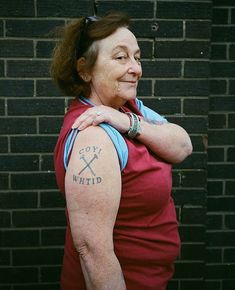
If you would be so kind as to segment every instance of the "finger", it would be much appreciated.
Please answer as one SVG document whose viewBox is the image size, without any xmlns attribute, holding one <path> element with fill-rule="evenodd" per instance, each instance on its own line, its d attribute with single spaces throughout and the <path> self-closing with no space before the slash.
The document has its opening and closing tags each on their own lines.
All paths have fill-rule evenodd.
<svg viewBox="0 0 235 290">
<path fill-rule="evenodd" d="M 88 127 L 92 125 L 93 125 L 94 117 L 92 116 L 87 116 L 87 118 L 81 121 L 78 127 L 79 130 L 83 130 Z"/>
<path fill-rule="evenodd" d="M 75 129 L 79 127 L 83 122 L 84 121 L 91 115 L 92 115 L 92 112 L 93 108 L 89 108 L 78 117 L 76 119 L 72 126 L 72 129 Z"/>
<path fill-rule="evenodd" d="M 90 112 L 88 116 L 83 116 L 83 118 L 84 119 L 80 120 L 80 125 L 78 127 L 79 130 L 82 130 L 88 127 L 88 126 L 95 125 L 95 126 L 103 122 L 104 120 L 104 116 L 102 112 L 100 111 L 93 111 L 95 110 L 91 111 Z"/>
<path fill-rule="evenodd" d="M 99 124 L 104 122 L 105 121 L 105 117 L 102 113 L 102 115 L 96 115 L 96 116 L 93 121 L 93 125 L 95 126 L 99 125 Z"/>
<path fill-rule="evenodd" d="M 98 106 L 91 108 L 88 109 L 76 119 L 72 126 L 72 129 L 76 129 L 77 128 L 80 130 L 84 129 L 89 126 L 92 125 L 97 125 L 105 121 L 105 118 L 103 113 L 100 109 L 104 108 L 102 107 L 104 106 Z"/>
<path fill-rule="evenodd" d="M 77 118 L 73 124 L 72 127 L 72 129 L 75 129 L 79 127 L 81 122 L 79 118 Z"/>
</svg>

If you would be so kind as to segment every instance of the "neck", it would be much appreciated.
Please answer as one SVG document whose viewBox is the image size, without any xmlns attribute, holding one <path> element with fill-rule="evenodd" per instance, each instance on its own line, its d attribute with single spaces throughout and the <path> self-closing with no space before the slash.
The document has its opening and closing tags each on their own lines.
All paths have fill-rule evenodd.
<svg viewBox="0 0 235 290">
<path fill-rule="evenodd" d="M 102 100 L 99 96 L 91 94 L 89 97 L 89 99 L 93 104 L 97 106 L 102 105 L 106 106 L 111 107 L 118 110 L 124 105 L 126 101 L 120 100 L 117 99 L 115 103 L 113 102 L 109 102 L 106 100 Z"/>
</svg>

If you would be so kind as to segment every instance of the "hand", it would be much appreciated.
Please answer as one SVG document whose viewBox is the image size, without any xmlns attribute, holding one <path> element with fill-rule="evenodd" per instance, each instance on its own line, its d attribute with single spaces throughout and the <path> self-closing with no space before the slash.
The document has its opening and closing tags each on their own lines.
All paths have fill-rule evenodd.
<svg viewBox="0 0 235 290">
<path fill-rule="evenodd" d="M 130 126 L 130 120 L 127 114 L 121 112 L 108 106 L 100 105 L 101 106 L 96 106 L 88 109 L 82 114 L 77 118 L 72 126 L 73 129 L 78 128 L 79 130 L 83 130 L 88 127 L 91 126 L 96 126 L 103 122 L 107 123 L 122 133 L 126 133 L 129 130 Z"/>
</svg>

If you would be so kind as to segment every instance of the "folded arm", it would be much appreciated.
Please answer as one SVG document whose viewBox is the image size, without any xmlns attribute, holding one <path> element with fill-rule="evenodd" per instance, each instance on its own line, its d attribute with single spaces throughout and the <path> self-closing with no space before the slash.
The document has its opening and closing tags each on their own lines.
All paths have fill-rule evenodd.
<svg viewBox="0 0 235 290">
<path fill-rule="evenodd" d="M 182 162 L 186 157 L 192 153 L 192 146 L 190 138 L 186 131 L 178 125 L 172 123 L 164 122 L 152 122 L 147 120 L 149 119 L 145 118 L 141 121 L 141 130 L 140 135 L 136 138 L 145 145 L 158 156 L 168 162 L 173 164 Z M 76 120 L 73 127 L 83 130 L 89 126 L 96 126 L 101 123 L 104 122 L 108 123 L 122 133 L 126 133 L 130 127 L 130 120 L 128 116 L 124 113 L 112 108 L 105 106 L 101 105 L 90 108 L 80 116 Z"/>
<path fill-rule="evenodd" d="M 74 243 L 79 255 L 87 289 L 90 290 L 112 290 L 110 289 L 122 290 L 126 289 L 125 283 L 120 265 L 113 248 L 113 229 L 119 205 L 121 192 L 121 177 L 118 157 L 112 142 L 103 130 L 99 127 L 90 127 L 85 130 L 80 132 L 76 138 L 66 174 L 65 184 L 66 190 L 66 198 L 71 229 Z"/>
<path fill-rule="evenodd" d="M 152 124 L 142 120 L 141 123 L 141 133 L 135 138 L 137 139 L 148 147 L 152 151 L 157 155 L 168 162 L 173 164 L 182 162 L 186 157 L 192 153 L 192 146 L 190 138 L 186 131 L 181 127 L 175 124 L 171 123 L 156 124 Z"/>
</svg>

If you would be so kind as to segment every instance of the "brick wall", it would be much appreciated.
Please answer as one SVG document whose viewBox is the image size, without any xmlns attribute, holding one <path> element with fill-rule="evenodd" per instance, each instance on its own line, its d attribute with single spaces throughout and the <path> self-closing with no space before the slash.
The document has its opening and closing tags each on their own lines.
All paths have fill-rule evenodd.
<svg viewBox="0 0 235 290">
<path fill-rule="evenodd" d="M 208 170 L 207 231 L 206 240 L 207 244 L 206 267 L 206 273 L 208 289 L 219 290 L 230 290 L 235 289 L 235 44 L 235 5 L 234 1 L 228 0 L 221 1 L 215 0 L 213 7 L 212 36 L 211 39 L 211 92 L 209 106 L 209 131 Z"/>
<path fill-rule="evenodd" d="M 180 124 L 187 129 L 191 136 L 194 147 L 194 153 L 180 165 L 174 167 L 173 176 L 173 194 L 176 204 L 182 242 L 182 253 L 176 264 L 176 273 L 167 290 L 193 290 L 204 289 L 205 285 L 214 290 L 231 290 L 235 288 L 233 277 L 235 261 L 234 209 L 234 135 L 234 96 L 235 92 L 234 65 L 235 46 L 234 41 L 235 8 L 232 0 L 214 0 L 212 35 L 211 39 L 212 4 L 210 0 L 166 1 L 129 1 L 99 1 L 98 11 L 100 15 L 110 10 L 123 10 L 133 17 L 131 28 L 138 38 L 142 53 L 142 62 L 144 75 L 139 86 L 139 95 L 146 104 L 166 116 L 170 121 Z M 61 95 L 51 82 L 48 70 L 51 52 L 55 42 L 50 32 L 53 28 L 79 16 L 92 14 L 92 1 L 68 0 L 0 0 L 0 229 L 0 290 L 57 290 L 62 259 L 65 227 L 64 208 L 64 201 L 57 189 L 53 172 L 52 153 L 69 98 Z M 207 142 L 208 120 L 209 118 L 209 162 L 207 167 Z M 207 179 L 209 184 L 207 201 Z M 210 62 L 212 75 L 210 80 Z"/>
</svg>

